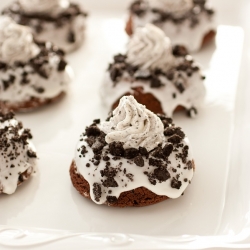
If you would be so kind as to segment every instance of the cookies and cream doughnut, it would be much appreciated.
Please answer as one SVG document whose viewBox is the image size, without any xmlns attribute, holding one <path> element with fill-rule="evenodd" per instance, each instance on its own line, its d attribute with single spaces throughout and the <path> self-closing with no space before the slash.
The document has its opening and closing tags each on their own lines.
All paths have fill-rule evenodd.
<svg viewBox="0 0 250 250">
<path fill-rule="evenodd" d="M 67 64 L 64 58 L 64 53 L 52 44 L 50 42 L 42 43 L 35 42 L 30 28 L 23 26 L 17 24 L 7 17 L 0 17 L 0 103 L 4 103 L 8 109 L 20 111 L 24 111 L 36 108 L 55 101 L 61 98 L 66 92 L 72 76 L 72 70 Z"/>
<path fill-rule="evenodd" d="M 37 40 L 42 41 L 49 41 L 53 43 L 57 46 L 62 49 L 66 52 L 70 52 L 77 49 L 81 46 L 84 39 L 86 22 L 86 17 L 87 15 L 81 8 L 78 4 L 72 3 L 68 0 L 20 0 L 15 2 L 3 11 L 3 14 L 8 16 L 14 19 L 18 23 L 22 25 L 29 26 L 33 31 Z"/>
<path fill-rule="evenodd" d="M 129 35 L 133 34 L 137 27 L 144 27 L 147 23 L 151 23 L 162 29 L 167 36 L 171 39 L 173 45 L 181 45 L 186 47 L 190 51 L 197 51 L 206 43 L 214 37 L 216 28 L 214 18 L 214 12 L 207 4 L 207 0 L 135 0 L 130 7 L 130 17 L 126 27 L 126 30 Z"/>
<path fill-rule="evenodd" d="M 123 55 L 119 54 L 114 57 L 114 62 L 110 64 L 105 76 L 104 82 L 101 86 L 101 95 L 104 102 L 108 107 L 112 108 L 116 107 L 120 98 L 125 95 L 134 95 L 137 101 L 141 103 L 155 113 L 164 113 L 168 116 L 171 117 L 176 109 L 185 108 L 189 116 L 195 116 L 197 113 L 197 109 L 203 101 L 205 94 L 205 89 L 203 81 L 204 77 L 199 67 L 183 46 L 172 46 L 170 39 L 166 37 L 162 30 L 151 24 L 147 24 L 144 28 L 137 28 L 128 45 L 127 53 Z"/>
<path fill-rule="evenodd" d="M 32 137 L 30 130 L 23 127 L 22 123 L 16 120 L 14 114 L 11 112 L 7 113 L 0 110 L 0 194 L 12 194 L 16 191 L 17 187 L 30 178 L 30 177 L 36 169 L 36 162 L 37 158 L 35 149 L 31 141 Z"/>
<path fill-rule="evenodd" d="M 171 119 L 163 115 L 157 115 L 150 111 L 136 101 L 133 96 L 126 96 L 120 99 L 119 105 L 113 112 L 111 116 L 105 121 L 95 120 L 92 125 L 86 128 L 85 132 L 81 135 L 76 148 L 74 160 L 70 168 L 70 174 L 73 185 L 79 192 L 83 196 L 90 199 L 97 204 L 103 204 L 120 207 L 135 206 L 137 207 L 150 205 L 170 198 L 175 199 L 180 197 L 189 185 L 194 175 L 194 161 L 191 153 L 189 141 L 182 129 L 174 125 Z"/>
</svg>

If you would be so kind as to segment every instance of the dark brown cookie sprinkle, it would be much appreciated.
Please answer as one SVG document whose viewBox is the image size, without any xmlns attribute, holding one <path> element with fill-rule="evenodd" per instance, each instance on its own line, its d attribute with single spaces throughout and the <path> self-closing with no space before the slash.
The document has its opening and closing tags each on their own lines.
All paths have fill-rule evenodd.
<svg viewBox="0 0 250 250">
<path fill-rule="evenodd" d="M 123 143 L 119 142 L 113 142 L 109 144 L 109 148 L 110 152 L 113 156 L 124 156 L 124 152 Z"/>
<path fill-rule="evenodd" d="M 139 147 L 139 153 L 143 156 L 148 156 L 148 152 L 146 148 L 144 147 Z"/>
<path fill-rule="evenodd" d="M 99 202 L 102 195 L 101 186 L 100 184 L 96 183 L 94 183 L 93 186 L 93 193 L 95 197 L 95 199 L 98 203 Z"/>
<path fill-rule="evenodd" d="M 188 161 L 187 164 L 188 170 L 189 170 L 193 169 L 193 165 L 191 161 Z"/>
<path fill-rule="evenodd" d="M 168 137 L 168 142 L 175 144 L 177 144 L 181 142 L 182 138 L 178 135 L 175 135 L 171 136 L 169 139 Z"/>
<path fill-rule="evenodd" d="M 163 148 L 163 153 L 165 157 L 169 157 L 171 153 L 172 153 L 174 148 L 172 144 L 166 144 Z"/>
<path fill-rule="evenodd" d="M 142 156 L 138 156 L 134 158 L 134 162 L 137 166 L 142 167 L 144 166 L 144 158 L 143 160 Z"/>
<path fill-rule="evenodd" d="M 128 159 L 132 159 L 136 157 L 137 155 L 138 157 L 139 151 L 139 150 L 135 148 L 127 148 L 129 149 L 125 149 L 124 153 L 124 157 Z"/>
<path fill-rule="evenodd" d="M 171 187 L 175 189 L 180 189 L 181 185 L 182 187 L 182 182 L 178 180 L 175 178 L 173 178 L 171 182 Z"/>
<path fill-rule="evenodd" d="M 167 169 L 165 168 L 167 167 L 158 167 L 160 168 L 156 168 L 154 171 L 154 174 L 155 178 L 159 180 L 161 182 L 163 182 L 169 179 L 170 177 L 170 175 Z"/>
<path fill-rule="evenodd" d="M 149 164 L 150 166 L 161 167 L 162 165 L 162 161 L 157 159 L 151 158 L 149 158 Z"/>
<path fill-rule="evenodd" d="M 91 127 L 87 127 L 85 131 L 85 132 L 88 137 L 91 136 L 99 136 L 101 133 L 100 129 L 96 126 L 89 126 Z"/>
<path fill-rule="evenodd" d="M 37 158 L 36 152 L 35 152 L 30 149 L 30 150 L 27 151 L 27 155 L 31 158 Z"/>
<path fill-rule="evenodd" d="M 117 200 L 118 199 L 114 196 L 107 196 L 106 199 L 108 203 L 112 203 L 111 204 L 116 202 Z"/>
</svg>

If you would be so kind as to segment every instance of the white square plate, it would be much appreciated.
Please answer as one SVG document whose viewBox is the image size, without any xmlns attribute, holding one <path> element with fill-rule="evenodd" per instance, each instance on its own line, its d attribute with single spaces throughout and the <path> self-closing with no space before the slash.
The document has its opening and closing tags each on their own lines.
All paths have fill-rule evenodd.
<svg viewBox="0 0 250 250">
<path fill-rule="evenodd" d="M 180 199 L 166 201 L 156 205 L 142 208 L 130 208 L 120 209 L 97 205 L 81 197 L 72 186 L 68 173 L 77 140 L 86 127 L 95 118 L 105 118 L 109 110 L 103 106 L 100 100 L 98 90 L 109 61 L 115 53 L 124 52 L 128 38 L 124 31 L 126 12 L 129 1 L 105 0 L 81 0 L 89 14 L 86 41 L 80 50 L 67 57 L 75 72 L 75 78 L 69 94 L 62 102 L 34 112 L 16 116 L 32 131 L 39 156 L 39 173 L 21 187 L 12 196 L 2 195 L 0 199 L 0 249 L 6 249 L 10 246 L 25 250 L 29 246 L 39 249 L 153 249 L 197 249 L 217 247 L 234 248 L 250 248 L 250 169 L 248 156 L 250 152 L 250 85 L 247 84 L 249 53 L 244 29 L 247 25 L 247 11 L 249 7 L 249 1 L 222 0 L 212 1 L 218 13 L 218 30 L 216 41 L 194 56 L 202 65 L 206 76 L 207 97 L 204 106 L 196 119 L 189 119 L 182 114 L 174 115 L 175 123 L 181 126 L 188 135 L 192 144 L 196 162 L 197 170 L 192 184 Z M 1 0 L 0 7 L 11 2 Z"/>
</svg>

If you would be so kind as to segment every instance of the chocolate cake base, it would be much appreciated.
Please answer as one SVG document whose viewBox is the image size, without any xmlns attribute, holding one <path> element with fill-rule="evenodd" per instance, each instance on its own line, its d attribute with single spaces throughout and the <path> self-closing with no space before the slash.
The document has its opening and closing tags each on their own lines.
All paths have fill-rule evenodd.
<svg viewBox="0 0 250 250">
<path fill-rule="evenodd" d="M 124 96 L 128 96 L 133 95 L 137 101 L 138 102 L 141 104 L 146 106 L 146 108 L 156 114 L 165 114 L 162 108 L 162 106 L 159 100 L 151 93 L 144 93 L 142 87 L 137 87 L 139 88 L 133 88 L 133 92 L 127 93 L 126 93 L 117 100 L 112 106 L 112 110 L 114 110 L 119 104 L 120 99 Z"/>
<path fill-rule="evenodd" d="M 106 205 L 114 207 L 141 207 L 155 204 L 163 201 L 168 199 L 168 197 L 166 196 L 160 196 L 143 187 L 140 187 L 133 190 L 121 193 L 120 197 L 114 202 L 112 203 L 107 203 Z M 76 170 L 76 166 L 74 161 L 73 161 L 70 168 L 70 174 L 71 180 L 73 185 L 80 194 L 86 198 L 91 199 L 90 196 L 90 188 L 89 184 L 82 175 L 78 174 Z"/>
<path fill-rule="evenodd" d="M 38 108 L 54 103 L 60 100 L 65 96 L 65 92 L 61 92 L 61 93 L 54 97 L 55 98 L 45 99 L 33 98 L 28 101 L 20 103 L 14 104 L 13 104 L 6 102 L 0 101 L 0 105 L 2 105 L 6 108 L 4 109 L 11 110 L 17 112 L 26 112 L 31 111 Z"/>
<path fill-rule="evenodd" d="M 202 47 L 204 46 L 214 39 L 215 35 L 216 35 L 216 31 L 212 30 L 210 31 L 204 35 L 203 41 L 202 44 L 201 48 Z M 125 28 L 126 33 L 130 36 L 133 34 L 133 18 L 131 14 Z"/>
</svg>

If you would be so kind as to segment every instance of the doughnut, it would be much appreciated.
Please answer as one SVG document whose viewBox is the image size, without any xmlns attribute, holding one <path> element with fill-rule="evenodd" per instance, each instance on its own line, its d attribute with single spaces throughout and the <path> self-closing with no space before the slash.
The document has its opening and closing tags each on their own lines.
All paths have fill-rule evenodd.
<svg viewBox="0 0 250 250">
<path fill-rule="evenodd" d="M 125 95 L 133 95 L 138 102 L 144 105 L 150 110 L 155 113 L 165 114 L 169 117 L 172 117 L 174 112 L 184 109 L 189 117 L 194 117 L 198 114 L 198 109 L 203 103 L 206 92 L 204 84 L 204 78 L 199 66 L 188 53 L 185 47 L 178 45 L 172 46 L 170 39 L 157 27 L 151 24 L 146 24 L 146 27 L 138 28 L 129 41 L 126 54 L 119 54 L 114 56 L 114 60 L 109 66 L 100 88 L 100 92 L 103 102 L 108 108 L 113 109 L 117 106 L 121 97 Z"/>
<path fill-rule="evenodd" d="M 172 119 L 162 115 L 157 115 L 150 111 L 143 105 L 138 103 L 133 96 L 125 96 L 121 98 L 118 106 L 112 113 L 107 120 L 102 122 L 98 119 L 94 120 L 90 126 L 86 127 L 85 131 L 80 137 L 75 152 L 75 156 L 70 167 L 70 175 L 72 183 L 76 190 L 84 197 L 99 205 L 106 205 L 116 207 L 139 207 L 151 205 L 161 202 L 168 199 L 176 199 L 181 197 L 193 178 L 195 166 L 189 141 L 187 137 L 180 127 L 174 125 Z"/>
<path fill-rule="evenodd" d="M 3 10 L 2 14 L 10 17 L 19 24 L 30 27 L 35 35 L 35 38 L 40 41 L 50 41 L 61 49 L 68 53 L 77 49 L 83 44 L 85 33 L 87 13 L 81 9 L 79 5 L 66 0 L 19 0 L 10 5 L 10 6 Z"/>
<path fill-rule="evenodd" d="M 215 16 L 214 10 L 209 7 L 206 0 L 136 0 L 131 5 L 128 21 L 125 29 L 128 35 L 132 35 L 137 27 L 143 27 L 146 23 L 151 23 L 157 26 L 164 31 L 164 32 L 171 40 L 174 45 L 181 45 L 187 48 L 191 52 L 200 50 L 204 45 L 210 42 L 214 38 L 216 33 Z"/>
<path fill-rule="evenodd" d="M 0 17 L 0 99 L 0 103 L 4 104 L 9 110 L 20 111 L 28 111 L 51 103 L 60 100 L 66 93 L 73 74 L 71 67 L 67 63 L 64 58 L 64 52 L 49 42 L 38 42 L 33 39 L 32 33 L 30 28 L 16 24 L 9 17 Z"/>
<path fill-rule="evenodd" d="M 16 191 L 17 187 L 29 179 L 36 170 L 36 165 L 37 157 L 35 148 L 31 141 L 32 137 L 30 130 L 24 128 L 21 122 L 17 121 L 13 112 L 7 112 L 0 109 L 0 194 L 12 194 Z"/>
</svg>

